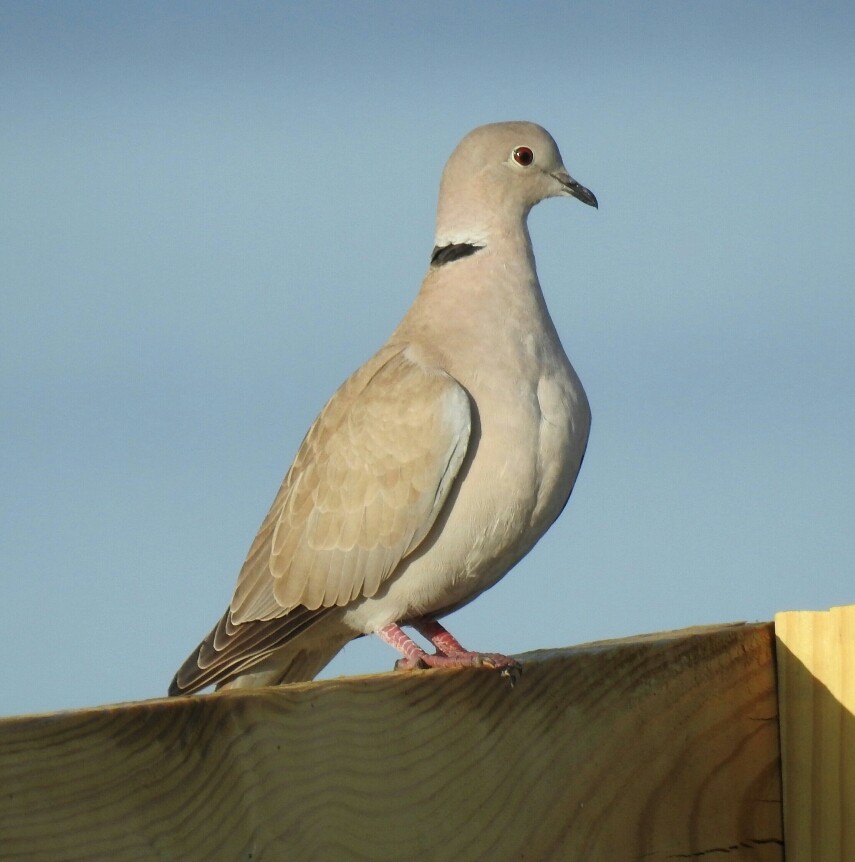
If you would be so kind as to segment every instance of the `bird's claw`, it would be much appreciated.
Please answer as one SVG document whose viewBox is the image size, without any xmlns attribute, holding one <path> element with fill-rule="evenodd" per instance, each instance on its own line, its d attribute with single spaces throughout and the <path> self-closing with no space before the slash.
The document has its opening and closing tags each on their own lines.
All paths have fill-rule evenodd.
<svg viewBox="0 0 855 862">
<path fill-rule="evenodd" d="M 499 670 L 501 677 L 509 681 L 511 688 L 520 680 L 523 670 L 523 666 L 518 662 L 508 657 L 500 655 L 487 655 L 483 657 L 483 662 L 480 666 L 488 667 L 489 668 Z"/>
<path fill-rule="evenodd" d="M 512 687 L 518 682 L 522 674 L 522 665 L 514 659 L 498 654 L 469 653 L 449 656 L 437 652 L 437 654 L 412 657 L 403 657 L 397 660 L 394 666 L 395 671 L 408 671 L 433 668 L 450 667 L 466 667 L 481 668 L 489 670 L 498 670 L 502 678 L 507 679 Z"/>
<path fill-rule="evenodd" d="M 410 659 L 412 658 L 402 657 L 395 662 L 394 669 L 396 671 L 409 671 L 421 669 L 428 669 L 428 665 L 420 658 Z"/>
</svg>

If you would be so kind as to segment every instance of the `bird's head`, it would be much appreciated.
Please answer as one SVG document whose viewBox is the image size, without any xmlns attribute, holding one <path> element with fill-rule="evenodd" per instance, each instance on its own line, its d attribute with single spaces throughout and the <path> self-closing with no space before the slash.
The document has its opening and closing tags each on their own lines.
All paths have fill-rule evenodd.
<svg viewBox="0 0 855 862">
<path fill-rule="evenodd" d="M 543 127 L 529 122 L 503 122 L 478 127 L 465 136 L 450 156 L 442 175 L 437 220 L 437 243 L 457 242 L 486 243 L 494 230 L 523 221 L 534 205 L 549 197 L 572 196 L 591 206 L 598 207 L 596 196 L 568 173 L 554 139 Z"/>
</svg>

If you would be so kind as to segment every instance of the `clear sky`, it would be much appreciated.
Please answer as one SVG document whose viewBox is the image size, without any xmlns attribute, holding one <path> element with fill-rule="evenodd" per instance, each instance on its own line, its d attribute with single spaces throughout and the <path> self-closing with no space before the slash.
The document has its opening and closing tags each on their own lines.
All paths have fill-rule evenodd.
<svg viewBox="0 0 855 862">
<path fill-rule="evenodd" d="M 573 175 L 599 196 L 599 212 L 567 199 L 540 204 L 530 219 L 541 282 L 561 339 L 589 394 L 594 417 L 589 451 L 571 503 L 543 541 L 503 582 L 446 622 L 469 648 L 509 653 L 704 623 L 771 618 L 776 611 L 855 603 L 855 5 L 840 3 L 745 2 L 510 3 L 0 2 L 0 335 L 0 715 L 160 697 L 177 667 L 224 610 L 246 551 L 309 423 L 337 385 L 382 343 L 414 297 L 431 252 L 438 174 L 459 137 L 482 122 L 530 118 L 551 130 Z M 396 659 L 389 647 L 366 637 L 346 648 L 325 675 L 382 671 Z"/>
</svg>

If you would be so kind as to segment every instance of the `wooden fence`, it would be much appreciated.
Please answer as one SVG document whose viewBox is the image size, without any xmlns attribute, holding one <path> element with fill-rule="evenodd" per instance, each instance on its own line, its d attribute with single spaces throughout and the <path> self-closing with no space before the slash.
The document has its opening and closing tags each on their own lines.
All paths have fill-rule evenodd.
<svg viewBox="0 0 855 862">
<path fill-rule="evenodd" d="M 91 862 L 137 860 L 420 860 L 571 860 L 575 862 L 662 862 L 676 860 L 783 862 L 817 862 L 855 861 L 855 605 L 822 613 L 783 613 L 772 623 L 704 627 L 523 655 L 524 675 L 513 689 L 500 675 L 479 669 L 392 673 L 0 720 L 0 859 Z"/>
</svg>

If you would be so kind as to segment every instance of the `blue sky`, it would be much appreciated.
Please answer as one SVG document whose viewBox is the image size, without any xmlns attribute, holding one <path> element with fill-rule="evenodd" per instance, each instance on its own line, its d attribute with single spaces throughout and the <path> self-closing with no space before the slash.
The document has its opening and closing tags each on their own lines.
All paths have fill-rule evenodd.
<svg viewBox="0 0 855 862">
<path fill-rule="evenodd" d="M 572 174 L 599 196 L 599 212 L 567 200 L 545 202 L 529 220 L 543 289 L 565 347 L 588 391 L 595 419 L 588 454 L 570 506 L 542 542 L 503 582 L 446 622 L 470 648 L 515 652 L 705 623 L 771 618 L 776 611 L 855 603 L 855 169 L 855 13 L 850 3 L 660 2 L 639 3 L 0 3 L 0 579 L 3 613 L 0 715 L 160 697 L 176 668 L 225 608 L 245 552 L 308 425 L 336 386 L 383 342 L 414 296 L 430 255 L 438 176 L 454 144 L 474 125 L 504 119 L 531 119 L 550 129 Z M 396 655 L 374 638 L 352 643 L 326 671 L 327 676 L 389 669 Z"/>
</svg>

